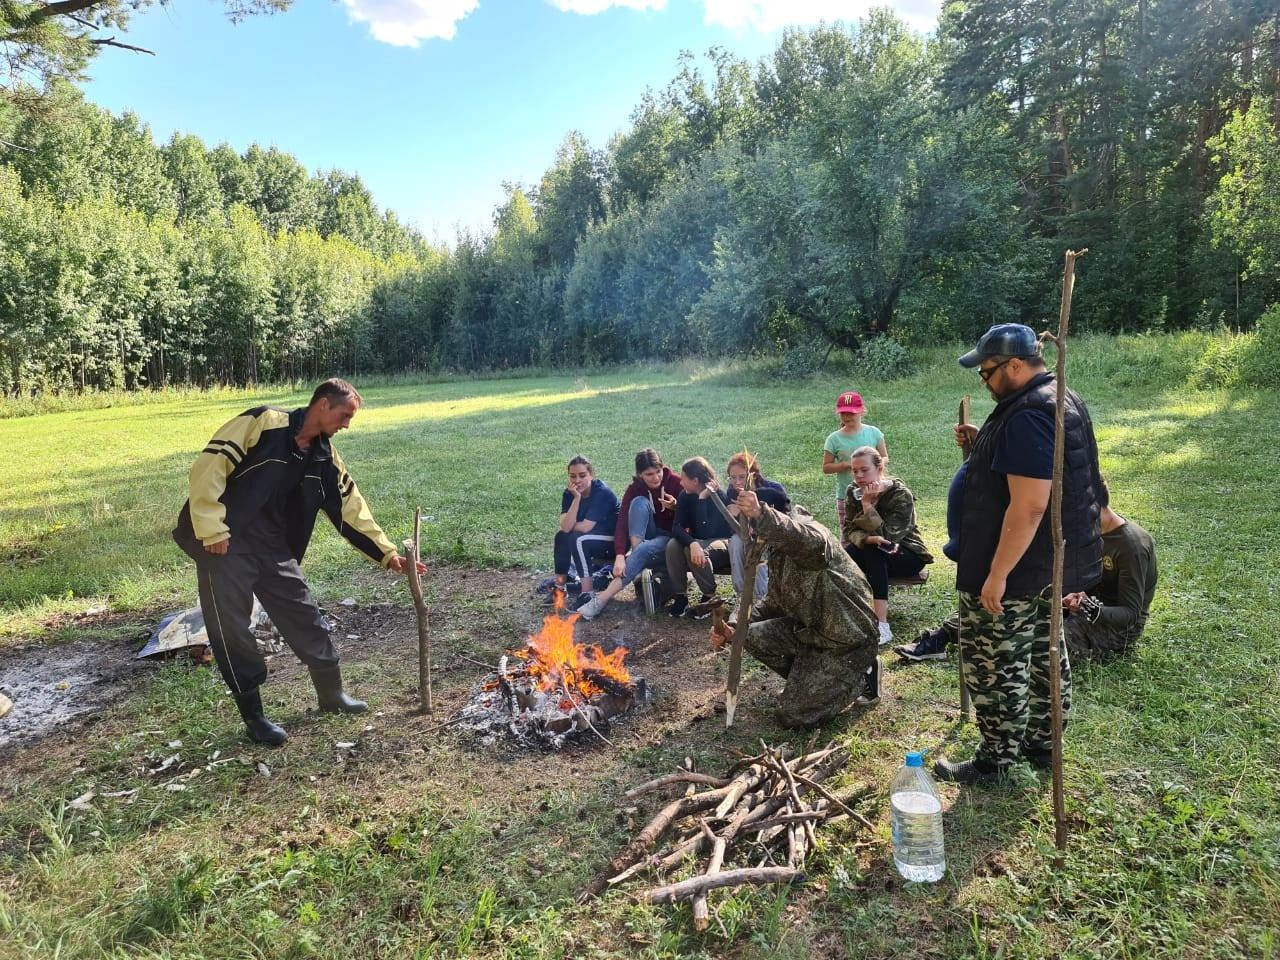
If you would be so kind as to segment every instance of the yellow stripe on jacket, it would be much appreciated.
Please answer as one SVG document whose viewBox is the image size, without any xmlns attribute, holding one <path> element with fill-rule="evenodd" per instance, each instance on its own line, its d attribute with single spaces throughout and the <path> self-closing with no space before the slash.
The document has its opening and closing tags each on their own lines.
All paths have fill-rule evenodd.
<svg viewBox="0 0 1280 960">
<path fill-rule="evenodd" d="M 342 504 L 340 534 L 348 535 L 344 528 L 348 527 L 370 539 L 383 554 L 380 564 L 384 569 L 392 558 L 399 555 L 398 549 L 394 546 L 374 519 L 370 509 L 347 470 L 336 449 L 331 447 L 333 462 L 337 471 L 339 492 Z"/>
<path fill-rule="evenodd" d="M 230 539 L 231 533 L 226 523 L 226 509 L 220 499 L 225 491 L 227 478 L 256 444 L 264 430 L 288 426 L 288 414 L 282 411 L 267 409 L 257 416 L 240 415 L 224 424 L 214 435 L 196 460 L 189 474 L 189 498 L 192 523 L 195 535 L 205 547 Z"/>
</svg>

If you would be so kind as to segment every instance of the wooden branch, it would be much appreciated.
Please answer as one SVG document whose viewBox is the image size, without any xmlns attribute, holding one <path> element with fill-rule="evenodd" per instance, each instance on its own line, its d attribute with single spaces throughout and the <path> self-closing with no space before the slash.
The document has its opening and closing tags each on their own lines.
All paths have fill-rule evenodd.
<svg viewBox="0 0 1280 960">
<path fill-rule="evenodd" d="M 957 667 L 959 683 L 959 703 L 962 722 L 967 722 L 970 716 L 971 709 L 970 696 L 966 681 L 963 646 L 960 642 L 962 627 L 961 617 L 961 628 L 957 633 Z M 970 419 L 970 395 L 966 395 L 960 400 L 958 419 L 960 425 L 968 424 Z M 970 456 L 972 448 L 972 443 L 966 439 L 961 446 L 962 462 L 967 462 Z M 959 610 L 959 598 L 957 592 L 957 610 Z"/>
<path fill-rule="evenodd" d="M 658 813 L 632 842 L 609 864 L 608 868 L 587 886 L 579 896 L 578 901 L 584 903 L 596 897 L 607 887 L 609 878 L 615 876 L 634 864 L 649 852 L 664 833 L 678 820 L 690 814 L 711 808 L 721 800 L 728 787 L 672 801 Z"/>
<path fill-rule="evenodd" d="M 646 793 L 652 792 L 676 784 L 697 784 L 719 788 L 728 786 L 732 780 L 718 778 L 704 774 L 687 771 L 681 771 L 645 782 L 626 791 L 623 795 L 625 799 L 634 799 Z"/>
<path fill-rule="evenodd" d="M 89 39 L 90 43 L 96 46 L 108 46 L 128 50 L 134 52 L 155 56 L 154 51 L 138 46 L 118 41 L 113 37 L 108 38 Z"/>
<path fill-rule="evenodd" d="M 712 875 L 701 875 L 678 883 L 651 889 L 639 895 L 638 900 L 650 904 L 672 903 L 689 899 L 701 892 L 724 887 L 752 884 L 790 883 L 802 876 L 801 871 L 788 867 L 767 867 L 763 868 L 745 868 L 722 872 Z"/>
<path fill-rule="evenodd" d="M 728 845 L 733 842 L 744 824 L 751 819 L 754 811 L 750 805 L 745 805 L 719 836 L 711 834 L 712 852 L 704 875 L 709 878 L 719 874 L 722 869 Z M 694 896 L 693 909 L 694 927 L 700 931 L 705 930 L 709 925 L 709 908 L 707 900 L 708 888 L 698 891 Z M 704 820 L 702 826 L 704 833 L 711 833 Z"/>
<path fill-rule="evenodd" d="M 726 729 L 733 726 L 741 675 L 742 650 L 750 623 L 751 609 L 754 603 L 754 583 L 759 561 L 759 552 L 752 534 L 749 520 L 744 516 L 734 519 L 715 490 L 709 498 L 732 527 L 736 527 L 744 547 L 745 555 L 743 588 L 739 604 L 739 620 L 731 643 L 725 701 L 726 717 Z M 748 470 L 747 479 L 747 490 L 753 488 L 752 475 Z"/>
<path fill-rule="evenodd" d="M 1056 344 L 1056 369 L 1055 436 L 1050 510 L 1054 551 L 1053 566 L 1049 655 L 1051 722 L 1051 767 L 1056 849 L 1055 866 L 1061 869 L 1067 840 L 1062 762 L 1062 710 L 1060 656 L 1063 626 L 1062 594 L 1065 547 L 1062 525 L 1063 469 L 1065 442 L 1066 361 L 1067 339 L 1074 284 L 1075 260 L 1087 253 L 1086 249 L 1077 252 L 1068 250 L 1065 255 L 1058 332 L 1056 336 L 1043 335 L 1041 339 L 1050 339 Z"/>
<path fill-rule="evenodd" d="M 785 778 L 791 800 L 794 805 L 794 812 L 803 812 L 807 809 L 805 804 L 801 801 L 797 788 L 794 774 L 785 763 L 779 759 L 778 764 Z M 816 838 L 812 822 L 803 820 L 802 824 L 809 845 L 816 846 Z M 804 864 L 796 863 L 797 868 L 801 868 Z"/>
<path fill-rule="evenodd" d="M 739 617 L 731 644 L 726 689 L 726 729 L 733 726 L 741 677 L 741 667 L 744 644 L 749 631 L 754 601 L 754 587 L 759 561 L 759 552 L 750 532 L 749 521 L 742 517 L 740 536 L 743 540 L 746 557 L 743 574 L 743 584 L 739 606 Z"/>
<path fill-rule="evenodd" d="M 414 535 L 412 540 L 406 539 L 403 543 L 408 562 L 408 578 L 417 618 L 419 673 L 419 694 L 421 711 L 428 714 L 433 712 L 431 669 L 431 646 L 429 628 L 429 610 L 425 602 L 423 588 L 418 569 L 420 552 L 421 512 L 420 506 L 415 513 Z"/>
<path fill-rule="evenodd" d="M 808 809 L 802 812 L 788 812 L 754 822 L 748 825 L 745 830 L 750 833 L 762 833 L 778 826 L 784 826 L 798 822 L 811 822 L 815 820 L 827 820 L 830 810 L 830 804 L 824 799 L 819 799 Z"/>
<path fill-rule="evenodd" d="M 612 742 L 595 728 L 586 713 L 577 703 L 563 682 L 560 687 L 560 691 L 563 696 L 569 700 L 572 710 L 580 716 L 588 728 L 603 742 L 608 746 L 613 747 Z"/>
<path fill-rule="evenodd" d="M 844 802 L 832 794 L 814 780 L 800 774 L 795 774 L 796 779 L 816 792 L 834 806 L 840 809 L 852 818 L 856 820 L 864 827 L 870 830 L 874 830 L 874 825 L 866 818 L 855 811 Z"/>
<path fill-rule="evenodd" d="M 763 772 L 760 767 L 753 765 L 731 782 L 724 798 L 716 809 L 716 817 L 724 817 L 747 792 L 761 782 Z"/>
<path fill-rule="evenodd" d="M 32 10 L 19 20 L 15 21 L 15 35 L 33 27 L 49 19 L 59 16 L 71 16 L 93 8 L 105 5 L 104 0 L 56 0 Z"/>
</svg>

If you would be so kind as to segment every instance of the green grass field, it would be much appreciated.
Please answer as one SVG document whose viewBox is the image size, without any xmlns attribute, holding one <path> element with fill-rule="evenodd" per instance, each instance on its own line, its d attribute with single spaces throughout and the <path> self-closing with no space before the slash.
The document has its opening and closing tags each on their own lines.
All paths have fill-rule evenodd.
<svg viewBox="0 0 1280 960">
<path fill-rule="evenodd" d="M 1280 591 L 1274 431 L 1280 400 L 1274 393 L 1197 392 L 1158 381 L 1174 340 L 1084 340 L 1072 352 L 1071 383 L 1090 403 L 1116 508 L 1151 530 L 1160 551 L 1161 585 L 1141 651 L 1124 663 L 1077 667 L 1076 705 L 1067 734 L 1067 807 L 1073 836 L 1061 871 L 1050 867 L 1053 827 L 1048 788 L 1028 773 L 1011 790 L 948 793 L 948 878 L 932 889 L 898 883 L 888 860 L 887 811 L 881 809 L 876 837 L 826 841 L 805 886 L 785 898 L 754 890 L 720 899 L 711 931 L 695 934 L 687 911 L 639 907 L 618 896 L 581 908 L 572 895 L 625 838 L 611 811 L 617 791 L 695 750 L 707 769 L 726 765 L 726 746 L 701 731 L 663 746 L 634 745 L 611 760 L 607 778 L 574 775 L 498 802 L 483 787 L 493 772 L 485 756 L 433 737 L 410 762 L 388 757 L 379 783 L 347 779 L 321 790 L 304 773 L 323 760 L 328 744 L 291 743 L 287 760 L 239 745 L 228 699 L 200 674 L 175 664 L 113 715 L 111 730 L 153 728 L 280 765 L 281 775 L 260 783 L 234 763 L 187 791 L 82 815 L 66 807 L 87 781 L 145 785 L 137 745 L 89 731 L 81 748 L 55 753 L 41 774 L 0 775 L 0 956 L 893 957 L 1280 957 L 1280 633 L 1274 624 Z M 335 441 L 379 520 L 397 543 L 422 505 L 428 555 L 453 564 L 546 569 L 567 458 L 581 451 L 620 492 L 637 448 L 653 445 L 672 463 L 702 453 L 719 466 L 744 444 L 759 452 L 765 469 L 826 521 L 834 511 L 831 481 L 817 467 L 842 379 L 779 386 L 742 372 L 666 369 L 551 378 L 370 386 L 354 427 Z M 253 403 L 300 404 L 304 393 L 222 393 L 0 420 L 0 448 L 9 467 L 0 522 L 0 645 L 74 636 L 68 616 L 100 603 L 139 619 L 193 602 L 192 569 L 169 539 L 190 462 L 217 425 Z M 927 540 L 942 544 L 945 489 L 959 457 L 949 435 L 959 396 L 972 393 L 978 418 L 991 407 L 980 384 L 937 350 L 921 374 L 889 384 L 861 383 L 872 422 L 885 431 L 893 468 L 915 491 Z M 892 669 L 892 700 L 867 718 L 826 730 L 850 746 L 857 775 L 886 788 L 904 750 L 937 745 L 954 734 L 938 704 L 955 703 L 953 668 Z M 313 543 L 307 567 L 321 597 L 404 598 L 403 586 L 374 572 L 326 527 Z M 949 563 L 939 563 L 927 587 L 893 599 L 893 629 L 906 639 L 943 616 L 951 603 Z M 258 818 L 273 828 L 238 833 L 234 824 Z"/>
</svg>

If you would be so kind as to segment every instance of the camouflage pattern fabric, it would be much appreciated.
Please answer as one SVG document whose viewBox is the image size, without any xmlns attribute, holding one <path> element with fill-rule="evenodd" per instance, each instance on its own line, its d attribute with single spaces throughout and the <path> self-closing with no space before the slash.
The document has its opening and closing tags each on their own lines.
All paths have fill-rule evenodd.
<svg viewBox="0 0 1280 960">
<path fill-rule="evenodd" d="M 863 690 L 866 672 L 876 655 L 879 634 L 869 583 L 832 534 L 800 506 L 786 514 L 765 506 L 756 526 L 769 572 L 769 593 L 753 607 L 752 621 L 743 645 L 751 654 L 788 680 L 779 702 L 779 723 L 789 727 L 811 727 L 844 711 Z"/>
<path fill-rule="evenodd" d="M 1002 615 L 992 615 L 982 608 L 979 597 L 962 591 L 960 595 L 960 616 L 963 626 L 960 641 L 964 659 L 964 679 L 968 689 L 982 741 L 974 757 L 978 762 L 1006 769 L 1018 761 L 1020 754 L 1048 751 L 1051 739 L 1049 651 L 1050 601 L 1045 598 L 1004 598 Z M 1062 703 L 1064 722 L 1071 705 L 1071 673 L 1066 643 L 1060 651 Z"/>
<path fill-rule="evenodd" d="M 767 666 L 788 680 L 779 697 L 777 715 L 779 724 L 785 728 L 809 728 L 820 724 L 844 711 L 864 689 L 867 671 L 875 657 L 875 645 L 847 649 L 825 649 L 814 646 L 810 631 L 791 618 L 776 618 L 751 624 L 744 645 L 745 649 Z"/>
<path fill-rule="evenodd" d="M 1136 645 L 1142 630 L 1122 629 L 1099 623 L 1090 623 L 1082 616 L 1067 615 L 1064 622 L 1064 633 L 1068 650 L 1072 658 L 1104 661 L 1129 651 Z"/>
</svg>

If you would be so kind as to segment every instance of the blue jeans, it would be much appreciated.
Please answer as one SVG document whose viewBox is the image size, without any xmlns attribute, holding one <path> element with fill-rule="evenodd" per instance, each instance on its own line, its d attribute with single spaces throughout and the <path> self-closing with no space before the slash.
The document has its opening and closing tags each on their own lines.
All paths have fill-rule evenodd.
<svg viewBox="0 0 1280 960">
<path fill-rule="evenodd" d="M 631 501 L 628 512 L 628 536 L 642 538 L 643 542 L 632 548 L 626 560 L 625 570 L 621 585 L 626 588 L 646 567 L 658 568 L 665 565 L 665 550 L 671 536 L 656 526 L 653 508 L 650 499 L 637 497 Z"/>
<path fill-rule="evenodd" d="M 741 537 L 735 533 L 729 541 L 729 549 L 732 577 L 735 590 L 738 594 L 742 594 L 745 574 L 745 549 Z M 768 588 L 768 567 L 762 558 L 757 567 L 754 588 L 754 599 L 760 601 L 766 596 Z"/>
</svg>

